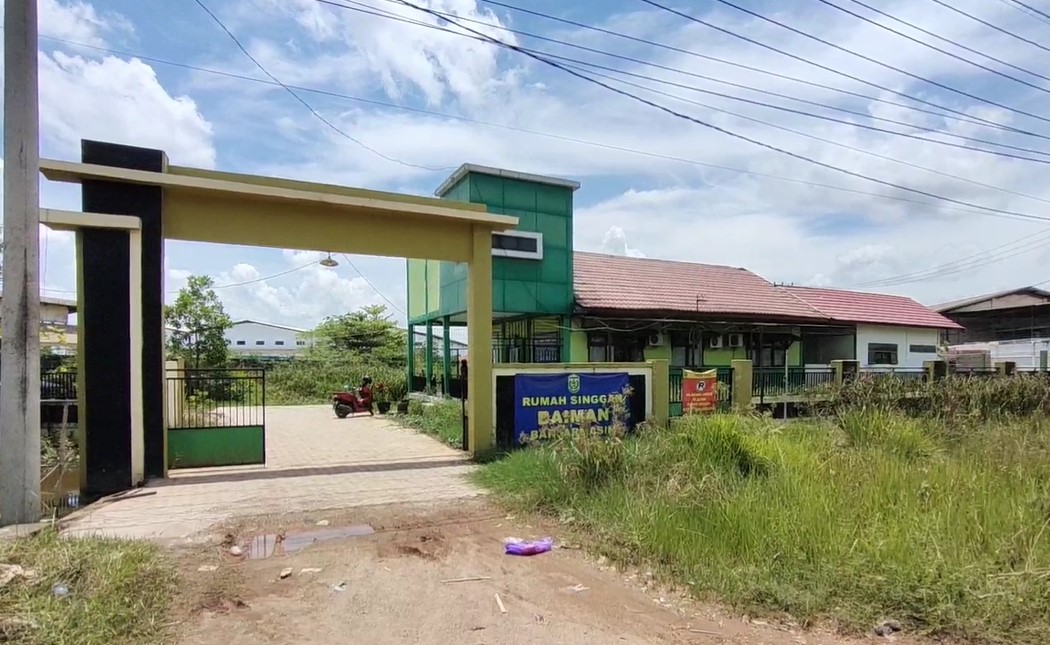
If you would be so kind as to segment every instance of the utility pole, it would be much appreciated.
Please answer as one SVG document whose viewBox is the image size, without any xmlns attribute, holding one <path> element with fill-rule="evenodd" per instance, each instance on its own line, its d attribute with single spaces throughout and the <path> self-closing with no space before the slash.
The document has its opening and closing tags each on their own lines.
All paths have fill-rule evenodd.
<svg viewBox="0 0 1050 645">
<path fill-rule="evenodd" d="M 3 342 L 0 346 L 0 526 L 40 521 L 40 463 L 39 246 L 38 52 L 37 0 L 6 0 L 4 8 L 4 174 L 3 222 L 4 226 L 4 256 L 0 330 Z"/>
</svg>

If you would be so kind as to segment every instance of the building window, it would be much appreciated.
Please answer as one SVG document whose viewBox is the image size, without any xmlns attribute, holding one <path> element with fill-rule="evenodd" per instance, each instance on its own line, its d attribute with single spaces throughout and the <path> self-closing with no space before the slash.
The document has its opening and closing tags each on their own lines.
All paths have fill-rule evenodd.
<svg viewBox="0 0 1050 645">
<path fill-rule="evenodd" d="M 302 340 L 297 340 L 296 343 L 297 346 L 304 346 L 306 345 L 306 341 Z"/>
<path fill-rule="evenodd" d="M 285 341 L 281 340 L 276 340 L 274 344 L 277 346 L 283 346 L 285 343 Z"/>
<path fill-rule="evenodd" d="M 898 344 L 876 343 L 868 343 L 868 365 L 898 365 Z"/>
<path fill-rule="evenodd" d="M 539 260 L 543 260 L 543 253 L 542 234 L 534 232 L 511 230 L 507 231 L 497 232 L 492 233 L 492 252 L 493 256 Z"/>
<path fill-rule="evenodd" d="M 237 340 L 235 344 L 239 346 L 244 346 L 246 343 L 246 341 L 242 340 Z"/>
<path fill-rule="evenodd" d="M 257 346 L 261 346 L 265 344 L 265 341 L 263 340 L 259 340 L 255 341 L 255 343 Z"/>
<path fill-rule="evenodd" d="M 608 336 L 604 333 L 588 333 L 588 362 L 605 362 L 608 360 L 607 353 L 607 346 Z"/>
<path fill-rule="evenodd" d="M 936 354 L 937 350 L 936 346 L 932 345 L 910 345 L 909 349 L 910 353 L 923 354 Z"/>
</svg>

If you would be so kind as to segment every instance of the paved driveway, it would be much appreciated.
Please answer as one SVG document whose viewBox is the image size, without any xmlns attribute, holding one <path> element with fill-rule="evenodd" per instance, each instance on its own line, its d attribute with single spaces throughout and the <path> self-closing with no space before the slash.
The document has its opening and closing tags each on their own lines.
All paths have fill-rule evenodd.
<svg viewBox="0 0 1050 645">
<path fill-rule="evenodd" d="M 253 515 L 382 504 L 424 502 L 477 496 L 480 491 L 464 478 L 472 467 L 463 453 L 377 416 L 336 419 L 329 406 L 267 408 L 267 466 L 173 471 L 172 477 L 97 503 L 71 516 L 65 527 L 68 534 L 101 534 L 130 538 L 189 539 L 218 523 L 239 515 Z"/>
</svg>

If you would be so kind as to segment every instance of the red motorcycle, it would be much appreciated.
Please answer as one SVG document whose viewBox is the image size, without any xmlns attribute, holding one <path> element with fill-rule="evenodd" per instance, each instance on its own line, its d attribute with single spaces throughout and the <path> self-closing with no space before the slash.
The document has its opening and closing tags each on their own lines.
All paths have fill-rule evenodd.
<svg viewBox="0 0 1050 645">
<path fill-rule="evenodd" d="M 333 409 L 337 417 L 342 419 L 352 414 L 367 412 L 370 416 L 374 415 L 373 406 L 373 396 L 370 377 L 365 377 L 360 388 L 354 389 L 349 388 L 345 391 L 333 393 L 332 399 Z"/>
</svg>

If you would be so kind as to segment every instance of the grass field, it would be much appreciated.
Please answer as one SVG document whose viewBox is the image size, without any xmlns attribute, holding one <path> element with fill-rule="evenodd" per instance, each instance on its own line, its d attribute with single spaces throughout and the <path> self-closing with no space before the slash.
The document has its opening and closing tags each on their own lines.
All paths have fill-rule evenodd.
<svg viewBox="0 0 1050 645">
<path fill-rule="evenodd" d="M 394 417 L 401 424 L 433 437 L 454 448 L 462 448 L 462 404 L 458 401 L 449 400 L 425 405 L 415 400 L 410 403 L 408 415 Z"/>
<path fill-rule="evenodd" d="M 21 566 L 21 572 L 0 587 L 0 642 L 12 642 L 30 645 L 105 645 L 151 643 L 161 642 L 168 633 L 165 625 L 176 584 L 174 569 L 165 561 L 159 548 L 149 543 L 92 538 L 62 539 L 53 531 L 45 531 L 31 537 L 0 541 L 0 564 Z M 54 593 L 57 585 L 65 587 L 67 594 Z"/>
<path fill-rule="evenodd" d="M 1044 643 L 1050 626 L 1050 423 L 1044 418 L 915 418 L 881 408 L 860 407 L 821 419 L 779 424 L 769 419 L 724 415 L 683 420 L 666 429 L 642 431 L 637 438 L 607 441 L 580 436 L 518 452 L 479 471 L 478 479 L 511 507 L 558 516 L 589 548 L 626 564 L 644 564 L 668 579 L 685 585 L 700 599 L 714 599 L 746 612 L 791 616 L 804 622 L 831 622 L 848 631 L 868 631 L 878 620 L 897 619 L 910 631 L 983 642 Z"/>
</svg>

